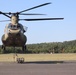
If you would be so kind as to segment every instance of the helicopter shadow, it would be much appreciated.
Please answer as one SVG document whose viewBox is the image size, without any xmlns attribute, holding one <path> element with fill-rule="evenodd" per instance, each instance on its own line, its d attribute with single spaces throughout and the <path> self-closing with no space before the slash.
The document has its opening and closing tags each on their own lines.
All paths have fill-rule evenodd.
<svg viewBox="0 0 76 75">
<path fill-rule="evenodd" d="M 31 61 L 27 62 L 22 63 L 24 64 L 53 64 L 64 63 L 64 61 Z"/>
</svg>

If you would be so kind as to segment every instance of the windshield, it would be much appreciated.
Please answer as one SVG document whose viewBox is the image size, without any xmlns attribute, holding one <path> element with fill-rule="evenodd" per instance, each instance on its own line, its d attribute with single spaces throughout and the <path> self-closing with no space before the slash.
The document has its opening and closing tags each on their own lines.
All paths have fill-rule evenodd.
<svg viewBox="0 0 76 75">
<path fill-rule="evenodd" d="M 18 29 L 18 26 L 16 25 L 9 25 L 8 28 L 11 29 Z"/>
</svg>

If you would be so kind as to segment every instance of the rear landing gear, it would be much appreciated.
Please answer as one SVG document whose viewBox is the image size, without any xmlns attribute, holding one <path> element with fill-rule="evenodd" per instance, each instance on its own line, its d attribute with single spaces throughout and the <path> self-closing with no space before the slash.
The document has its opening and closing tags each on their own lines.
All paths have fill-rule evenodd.
<svg viewBox="0 0 76 75">
<path fill-rule="evenodd" d="M 24 54 L 26 50 L 26 45 L 22 47 L 22 50 Z"/>
</svg>

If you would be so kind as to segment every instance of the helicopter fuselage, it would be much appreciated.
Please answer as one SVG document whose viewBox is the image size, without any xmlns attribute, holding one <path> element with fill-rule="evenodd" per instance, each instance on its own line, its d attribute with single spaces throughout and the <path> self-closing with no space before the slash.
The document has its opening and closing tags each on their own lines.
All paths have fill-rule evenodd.
<svg viewBox="0 0 76 75">
<path fill-rule="evenodd" d="M 0 11 L 0 15 L 1 14 L 11 19 L 9 20 L 4 20 L 0 21 L 0 22 L 11 21 L 11 24 L 13 25 L 8 25 L 6 28 L 5 34 L 2 36 L 2 39 L 4 50 L 6 46 L 10 47 L 9 46 L 17 47 L 15 46 L 20 47 L 22 47 L 24 51 L 24 47 L 26 43 L 27 39 L 27 38 L 24 34 L 24 33 L 26 30 L 25 31 L 23 27 L 20 23 L 19 25 L 19 21 L 36 21 L 49 20 L 62 20 L 65 18 L 30 18 L 32 19 L 26 18 L 22 18 L 22 19 L 18 17 L 21 15 L 44 15 L 46 14 L 38 14 L 34 13 L 34 14 L 33 13 L 27 14 L 29 13 L 24 13 L 22 12 L 30 11 L 30 10 L 38 8 L 46 5 L 51 4 L 51 2 L 46 3 L 42 4 L 26 9 L 27 10 L 21 10 L 23 11 L 12 13 L 14 12 L 5 12 L 7 13 Z M 11 16 L 10 17 L 10 15 L 11 15 Z M 17 25 L 14 25 L 15 24 Z"/>
<path fill-rule="evenodd" d="M 21 28 L 15 25 L 10 26 L 12 25 L 8 26 L 6 29 L 6 33 L 2 36 L 2 41 L 4 46 L 10 46 L 17 47 L 15 46 L 19 47 L 22 47 L 26 44 L 27 38 L 22 31 Z"/>
</svg>

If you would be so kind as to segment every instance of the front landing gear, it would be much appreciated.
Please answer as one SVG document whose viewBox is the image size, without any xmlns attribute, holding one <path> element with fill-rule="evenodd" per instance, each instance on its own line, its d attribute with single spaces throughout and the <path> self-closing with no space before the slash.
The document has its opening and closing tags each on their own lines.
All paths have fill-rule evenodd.
<svg viewBox="0 0 76 75">
<path fill-rule="evenodd" d="M 6 47 L 3 45 L 2 44 L 3 53 L 6 53 Z"/>
</svg>

